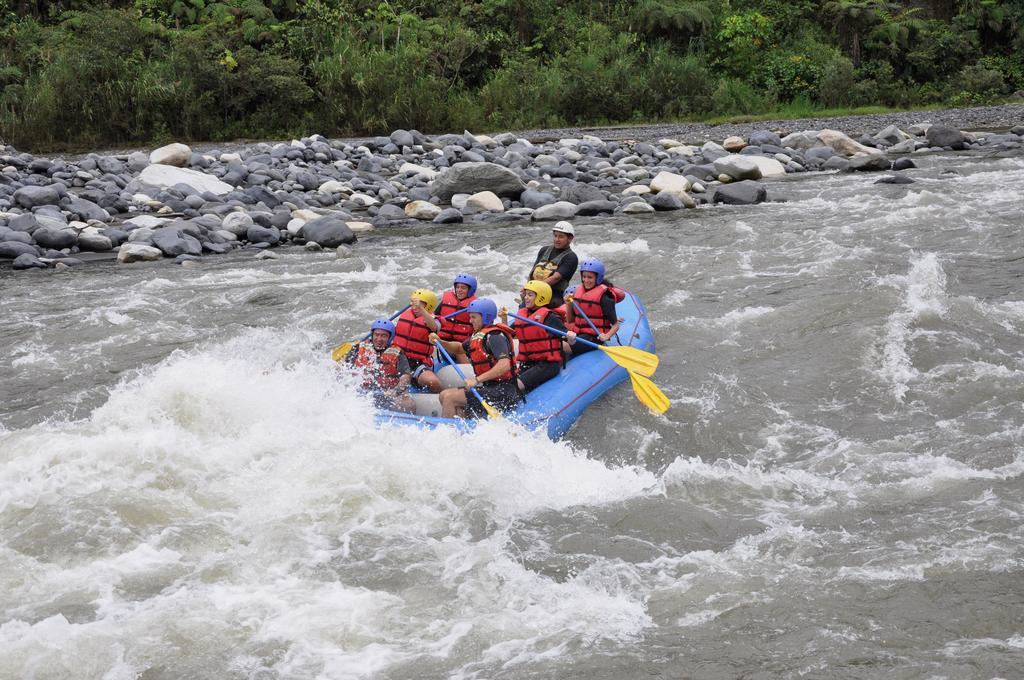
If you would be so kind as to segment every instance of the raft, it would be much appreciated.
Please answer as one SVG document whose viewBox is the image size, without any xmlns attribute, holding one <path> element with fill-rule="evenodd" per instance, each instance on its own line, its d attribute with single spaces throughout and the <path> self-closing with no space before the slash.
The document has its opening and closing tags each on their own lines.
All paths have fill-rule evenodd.
<svg viewBox="0 0 1024 680">
<path fill-rule="evenodd" d="M 543 430 L 553 441 L 563 437 L 592 403 L 614 387 L 628 379 L 628 372 L 602 351 L 596 350 L 569 361 L 559 375 L 530 392 L 517 408 L 505 414 L 505 418 L 530 430 Z M 449 426 L 462 431 L 471 430 L 479 421 L 475 419 L 441 418 L 439 414 L 440 405 L 435 395 L 411 392 L 418 405 L 417 414 L 385 410 L 378 411 L 377 424 L 384 426 L 400 426 L 407 425 L 426 428 Z M 625 297 L 615 306 L 621 322 L 617 337 L 611 339 L 608 345 L 626 345 L 655 353 L 655 345 L 645 309 L 639 299 L 632 292 L 626 291 Z M 454 374 L 453 368 L 442 362 L 434 367 L 443 381 Z"/>
</svg>

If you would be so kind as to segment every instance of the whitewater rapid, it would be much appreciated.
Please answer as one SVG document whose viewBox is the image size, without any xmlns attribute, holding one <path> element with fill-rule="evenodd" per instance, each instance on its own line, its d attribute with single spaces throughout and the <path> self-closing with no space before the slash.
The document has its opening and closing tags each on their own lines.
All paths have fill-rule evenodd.
<svg viewBox="0 0 1024 680">
<path fill-rule="evenodd" d="M 547 229 L 533 224 L 379 231 L 362 240 L 353 259 L 294 251 L 262 263 L 241 252 L 199 267 L 95 265 L 69 273 L 0 274 L 5 318 L 0 378 L 0 678 L 241 678 L 764 678 L 1015 678 L 1024 666 L 1024 528 L 1024 327 L 1023 160 L 960 156 L 923 157 L 913 186 L 874 185 L 875 175 L 817 175 L 773 184 L 778 203 L 632 218 L 577 220 L 578 252 L 606 260 L 612 280 L 635 291 L 648 307 L 662 363 L 654 380 L 674 402 L 666 416 L 650 415 L 624 385 L 594 406 L 562 442 L 489 421 L 468 434 L 375 427 L 371 408 L 329 361 L 330 348 L 396 309 L 415 286 L 444 287 L 459 270 L 475 271 L 482 293 L 509 305 Z"/>
</svg>

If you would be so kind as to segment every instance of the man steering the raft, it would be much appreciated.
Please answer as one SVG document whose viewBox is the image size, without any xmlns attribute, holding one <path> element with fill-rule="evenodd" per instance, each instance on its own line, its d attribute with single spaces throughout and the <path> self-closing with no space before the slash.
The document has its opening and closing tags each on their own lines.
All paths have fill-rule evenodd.
<svg viewBox="0 0 1024 680">
<path fill-rule="evenodd" d="M 395 326 L 391 321 L 382 319 L 372 322 L 370 339 L 362 341 L 353 347 L 345 357 L 345 362 L 357 370 L 362 376 L 361 390 L 371 395 L 376 408 L 403 411 L 411 413 L 415 412 L 415 401 L 407 394 L 412 378 L 412 372 L 408 359 L 400 348 L 394 344 L 395 334 Z"/>
<path fill-rule="evenodd" d="M 439 394 L 443 418 L 465 417 L 467 410 L 472 417 L 480 418 L 488 416 L 481 398 L 494 408 L 506 412 L 512 410 L 522 399 L 516 380 L 513 346 L 514 331 L 505 324 L 495 323 L 498 310 L 495 301 L 485 298 L 481 298 L 472 302 L 467 309 L 473 332 L 469 339 L 464 342 L 445 341 L 441 343 L 458 364 L 472 363 L 474 375 L 465 378 L 465 387 L 448 388 Z M 433 333 L 430 337 L 431 342 L 441 341 L 437 334 Z M 473 387 L 479 396 L 473 393 Z"/>
<path fill-rule="evenodd" d="M 540 248 L 529 276 L 528 280 L 542 281 L 548 284 L 552 289 L 551 307 L 557 307 L 563 304 L 563 297 L 565 289 L 575 273 L 579 262 L 578 257 L 571 247 L 575 232 L 572 223 L 563 220 L 556 223 L 553 228 L 553 238 L 552 245 Z"/>
<path fill-rule="evenodd" d="M 410 307 L 399 316 L 395 326 L 396 332 L 395 343 L 407 355 L 414 379 L 419 387 L 436 393 L 441 391 L 441 382 L 433 370 L 433 360 L 434 346 L 428 339 L 430 335 L 441 329 L 441 321 L 433 315 L 438 302 L 436 294 L 428 289 L 417 289 L 410 295 Z"/>
</svg>

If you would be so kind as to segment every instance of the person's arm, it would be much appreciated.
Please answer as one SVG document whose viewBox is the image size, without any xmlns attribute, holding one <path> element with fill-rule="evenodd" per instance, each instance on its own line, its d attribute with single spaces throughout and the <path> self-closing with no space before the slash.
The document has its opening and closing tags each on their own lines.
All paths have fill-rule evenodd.
<svg viewBox="0 0 1024 680">
<path fill-rule="evenodd" d="M 601 298 L 601 306 L 602 312 L 606 319 L 612 322 L 612 324 L 608 331 L 597 335 L 600 341 L 605 342 L 616 334 L 620 327 L 617 315 L 615 300 L 611 293 L 607 292 Z"/>
<path fill-rule="evenodd" d="M 564 299 L 565 300 L 566 320 L 566 324 L 575 324 L 576 318 L 574 300 L 573 295 L 566 295 Z"/>
<path fill-rule="evenodd" d="M 466 387 L 475 387 L 480 384 L 485 383 L 506 373 L 511 370 L 511 347 L 507 337 L 502 333 L 493 333 L 486 340 L 487 348 L 496 360 L 494 367 L 477 376 L 467 377 L 466 382 Z"/>
<path fill-rule="evenodd" d="M 428 330 L 437 331 L 441 329 L 441 323 L 431 312 L 427 311 L 422 301 L 418 300 L 414 300 L 411 305 L 412 310 L 414 315 L 424 320 L 425 323 Z"/>
<path fill-rule="evenodd" d="M 349 350 L 349 352 L 345 355 L 344 362 L 350 364 L 354 364 L 358 351 L 360 345 L 356 344 Z"/>
<path fill-rule="evenodd" d="M 571 280 L 578 267 L 578 256 L 571 250 L 565 254 L 560 262 L 556 271 L 550 276 L 546 280 L 553 288 L 558 282 Z"/>
<path fill-rule="evenodd" d="M 442 346 L 457 362 L 464 363 L 459 358 L 460 355 L 465 357 L 465 352 L 462 344 L 457 341 L 442 341 L 436 333 L 432 333 L 428 336 L 428 340 L 433 344 L 440 342 Z"/>
</svg>

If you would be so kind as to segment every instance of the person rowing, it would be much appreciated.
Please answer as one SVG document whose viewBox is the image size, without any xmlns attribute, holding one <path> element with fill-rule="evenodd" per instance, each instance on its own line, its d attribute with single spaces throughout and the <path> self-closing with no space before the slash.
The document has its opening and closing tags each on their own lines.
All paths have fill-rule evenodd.
<svg viewBox="0 0 1024 680">
<path fill-rule="evenodd" d="M 397 318 L 395 344 L 404 351 L 409 361 L 413 379 L 419 387 L 437 393 L 441 391 L 441 382 L 432 369 L 434 348 L 428 336 L 441 329 L 441 321 L 432 315 L 438 303 L 436 294 L 426 289 L 417 289 L 410 295 L 410 307 Z"/>
<path fill-rule="evenodd" d="M 516 318 L 512 326 L 518 341 L 517 365 L 518 385 L 521 392 L 527 393 L 558 375 L 564 362 L 563 344 L 559 336 L 545 329 Z M 519 317 L 527 318 L 558 331 L 566 331 L 564 323 L 560 315 L 549 307 L 552 294 L 551 286 L 541 281 L 529 281 L 522 290 L 522 306 L 517 313 Z M 507 310 L 502 310 L 502 320 L 507 324 Z"/>
<path fill-rule="evenodd" d="M 382 319 L 373 322 L 371 326 L 370 339 L 361 341 L 352 348 L 345 357 L 345 362 L 361 374 L 362 381 L 360 387 L 361 391 L 370 394 L 376 408 L 411 412 L 415 412 L 415 401 L 407 394 L 412 378 L 412 372 L 408 359 L 403 351 L 395 343 L 395 326 L 390 320 Z"/>
<path fill-rule="evenodd" d="M 605 344 L 620 328 L 615 305 L 624 298 L 624 293 L 605 278 L 605 266 L 600 259 L 586 259 L 580 266 L 581 285 L 577 286 L 571 295 L 566 296 L 566 323 L 579 337 L 597 344 Z M 595 350 L 594 346 L 576 342 L 574 337 L 566 336 L 573 357 Z"/>
<path fill-rule="evenodd" d="M 517 384 L 513 352 L 514 331 L 505 324 L 496 323 L 497 307 L 494 301 L 486 298 L 481 298 L 472 302 L 467 308 L 473 332 L 469 339 L 461 343 L 452 341 L 441 341 L 437 333 L 431 334 L 430 342 L 439 342 L 458 364 L 471 363 L 475 374 L 465 379 L 465 386 L 442 390 L 439 397 L 442 409 L 442 417 L 465 417 L 467 411 L 472 417 L 481 418 L 487 415 L 485 407 L 471 391 L 474 387 L 482 399 L 500 411 L 508 412 L 523 399 Z"/>
<path fill-rule="evenodd" d="M 437 316 L 442 318 L 442 328 L 437 332 L 440 338 L 445 341 L 464 342 L 472 333 L 472 328 L 466 312 L 456 313 L 467 308 L 476 298 L 475 294 L 478 286 L 477 279 L 470 274 L 460 273 L 454 279 L 452 289 L 444 292 L 437 310 Z"/>
</svg>

